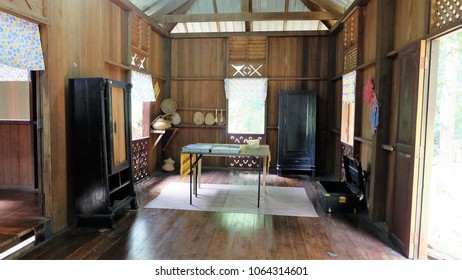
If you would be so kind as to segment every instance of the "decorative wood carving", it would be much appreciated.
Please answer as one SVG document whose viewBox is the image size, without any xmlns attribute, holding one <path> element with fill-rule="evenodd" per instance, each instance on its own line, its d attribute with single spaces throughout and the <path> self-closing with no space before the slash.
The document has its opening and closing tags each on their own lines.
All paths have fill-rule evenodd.
<svg viewBox="0 0 462 280">
<path fill-rule="evenodd" d="M 132 149 L 133 173 L 134 181 L 135 183 L 147 177 L 148 175 L 147 168 L 148 148 L 147 150 L 148 144 L 148 140 L 147 138 L 145 139 L 133 140 L 132 143 Z"/>
<path fill-rule="evenodd" d="M 250 157 L 230 156 L 228 160 L 229 167 L 246 168 L 257 168 L 258 166 L 258 161 Z M 236 144 L 246 144 L 248 140 L 255 139 L 259 139 L 262 144 L 264 140 L 264 135 L 260 135 L 238 134 L 230 134 L 228 135 L 229 139 L 229 143 Z"/>
<path fill-rule="evenodd" d="M 460 21 L 462 18 L 462 0 L 432 0 L 431 7 L 431 30 L 433 31 L 448 25 L 456 21 Z"/>
</svg>

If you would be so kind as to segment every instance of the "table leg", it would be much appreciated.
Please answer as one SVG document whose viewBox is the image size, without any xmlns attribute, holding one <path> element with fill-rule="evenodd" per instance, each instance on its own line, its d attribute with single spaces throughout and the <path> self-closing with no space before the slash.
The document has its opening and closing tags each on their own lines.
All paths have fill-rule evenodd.
<svg viewBox="0 0 462 280">
<path fill-rule="evenodd" d="M 197 169 L 198 167 L 198 177 L 197 182 L 198 188 L 201 188 L 201 177 L 202 161 L 202 157 L 201 157 L 198 162 Z"/>
<path fill-rule="evenodd" d="M 262 164 L 262 160 L 260 156 L 258 160 L 259 162 L 259 166 L 258 171 L 259 169 L 258 180 L 258 193 L 257 206 L 259 209 L 260 201 L 260 195 L 261 179 L 261 172 L 262 168 L 263 168 L 261 164 Z"/>
<path fill-rule="evenodd" d="M 193 173 L 192 171 L 193 165 L 192 160 L 192 156 L 190 153 L 190 168 L 189 166 L 190 170 L 189 174 L 190 176 L 190 205 L 192 205 L 192 201 L 193 185 L 193 175 L 192 177 Z"/>
<path fill-rule="evenodd" d="M 263 179 L 262 183 L 263 189 L 262 188 L 263 193 L 266 193 L 266 185 L 267 169 L 267 157 L 263 157 L 262 170 L 263 168 Z"/>
<path fill-rule="evenodd" d="M 197 198 L 197 166 L 195 165 L 193 169 L 193 193 Z"/>
</svg>

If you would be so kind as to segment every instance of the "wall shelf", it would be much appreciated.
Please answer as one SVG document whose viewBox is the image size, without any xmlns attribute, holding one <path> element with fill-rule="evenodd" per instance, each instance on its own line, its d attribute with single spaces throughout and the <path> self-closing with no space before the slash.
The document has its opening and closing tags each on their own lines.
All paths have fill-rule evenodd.
<svg viewBox="0 0 462 280">
<path fill-rule="evenodd" d="M 171 127 L 173 128 L 169 128 L 166 130 L 151 130 L 151 133 L 156 134 L 158 134 L 157 138 L 153 146 L 154 147 L 158 144 L 161 139 L 165 134 L 169 134 L 169 137 L 167 141 L 162 149 L 162 151 L 164 151 L 171 141 L 173 137 L 177 132 L 179 128 L 177 127 Z"/>
<path fill-rule="evenodd" d="M 211 111 L 215 112 L 215 110 L 218 110 L 218 113 L 220 113 L 220 111 L 226 112 L 226 109 L 216 108 L 211 109 L 207 108 L 194 108 L 182 107 L 178 107 L 177 110 L 192 111 Z"/>
<path fill-rule="evenodd" d="M 186 128 L 212 128 L 223 129 L 227 127 L 228 126 L 220 125 L 204 125 L 186 124 L 180 124 L 182 125 L 178 125 L 175 127 Z"/>
</svg>

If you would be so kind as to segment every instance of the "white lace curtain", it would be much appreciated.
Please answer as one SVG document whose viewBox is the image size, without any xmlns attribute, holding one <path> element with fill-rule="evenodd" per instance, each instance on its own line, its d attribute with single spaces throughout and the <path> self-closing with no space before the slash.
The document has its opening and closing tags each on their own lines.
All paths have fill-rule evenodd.
<svg viewBox="0 0 462 280">
<path fill-rule="evenodd" d="M 153 84 L 151 75 L 132 70 L 131 73 L 131 77 L 132 89 L 131 91 L 133 99 L 144 102 L 152 102 L 156 101 Z"/>
<path fill-rule="evenodd" d="M 259 99 L 266 100 L 267 92 L 267 84 L 268 78 L 229 78 L 224 80 L 225 84 L 225 91 L 227 99 L 234 98 L 255 98 Z"/>
</svg>

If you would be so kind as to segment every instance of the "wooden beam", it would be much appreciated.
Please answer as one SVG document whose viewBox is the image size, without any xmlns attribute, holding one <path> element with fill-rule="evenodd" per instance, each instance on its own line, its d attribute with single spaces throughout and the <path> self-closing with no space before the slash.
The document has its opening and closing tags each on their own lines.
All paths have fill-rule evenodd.
<svg viewBox="0 0 462 280">
<path fill-rule="evenodd" d="M 173 14 L 185 14 L 190 8 L 194 2 L 194 0 L 188 0 L 187 2 L 180 7 L 175 10 Z M 167 23 L 164 27 L 165 30 L 170 33 L 175 27 L 178 24 L 176 23 Z M 187 29 L 186 27 L 185 25 L 185 29 Z"/>
<path fill-rule="evenodd" d="M 175 0 L 173 1 L 169 1 L 167 5 L 164 6 L 150 16 L 155 17 L 164 15 L 169 14 L 182 6 L 188 2 L 190 0 Z"/>
<path fill-rule="evenodd" d="M 13 15 L 30 21 L 39 24 L 47 25 L 48 23 L 48 18 L 34 14 L 33 12 L 27 11 L 9 3 L 5 1 L 1 1 L 3 2 L 0 2 L 0 10 Z"/>
<path fill-rule="evenodd" d="M 318 5 L 314 3 L 310 0 L 301 0 L 302 3 L 311 11 L 326 11 Z M 329 29 L 333 27 L 336 22 L 335 20 L 322 20 L 321 22 Z M 339 14 L 339 19 L 342 15 L 343 14 Z"/>
<path fill-rule="evenodd" d="M 338 27 L 340 27 L 343 23 L 358 7 L 363 6 L 367 6 L 367 4 L 371 1 L 369 0 L 355 0 L 349 8 L 345 11 L 341 17 L 340 17 L 332 28 L 330 28 L 330 33 L 332 34 L 337 32 Z M 313 1 L 315 0 L 310 0 Z"/>
<path fill-rule="evenodd" d="M 164 37 L 169 37 L 169 33 L 162 27 L 156 22 L 154 21 L 149 17 L 141 10 L 136 6 L 128 0 L 111 0 L 112 2 L 121 8 L 127 11 L 131 11 L 144 20 L 148 23 L 150 24 L 152 30 L 158 34 Z"/>
<path fill-rule="evenodd" d="M 255 36 L 278 37 L 315 37 L 328 36 L 330 31 L 276 31 L 254 32 L 215 32 L 195 33 L 197 32 L 189 33 L 172 33 L 169 37 L 173 39 L 196 38 L 224 38 L 238 36 Z"/>
<path fill-rule="evenodd" d="M 309 1 L 315 4 L 321 8 L 327 11 L 328 11 L 342 15 L 347 9 L 340 7 L 336 4 L 329 0 L 311 0 Z"/>
<path fill-rule="evenodd" d="M 280 13 L 276 12 L 254 13 L 244 12 L 242 13 L 233 13 L 211 14 L 199 14 L 177 15 L 166 15 L 155 18 L 152 19 L 158 23 L 183 22 L 204 22 L 227 21 L 257 21 L 280 20 L 332 20 L 330 19 L 338 20 L 338 15 L 330 12 L 300 12 Z"/>
<path fill-rule="evenodd" d="M 252 11 L 252 1 L 248 0 L 242 0 L 242 4 L 241 11 L 244 13 L 251 13 Z M 246 32 L 250 32 L 252 29 L 252 25 L 250 21 L 245 21 L 245 30 Z"/>
<path fill-rule="evenodd" d="M 213 0 L 214 14 L 218 14 L 218 9 L 217 5 L 216 0 Z M 217 30 L 219 32 L 221 31 L 220 27 L 220 23 L 218 22 L 216 22 Z"/>
<path fill-rule="evenodd" d="M 375 91 L 377 99 L 381 103 L 379 113 L 380 125 L 373 137 L 372 145 L 371 166 L 370 193 L 370 203 L 369 216 L 372 221 L 382 221 L 386 220 L 386 208 L 387 186 L 388 180 L 394 180 L 388 177 L 388 151 L 384 150 L 381 146 L 390 144 L 390 133 L 391 101 L 393 82 L 393 60 L 388 58 L 387 55 L 394 47 L 394 29 L 389 27 L 394 25 L 394 17 L 395 1 L 385 0 L 378 0 L 377 18 L 376 61 Z M 387 32 L 382 31 L 387 30 Z"/>
</svg>

